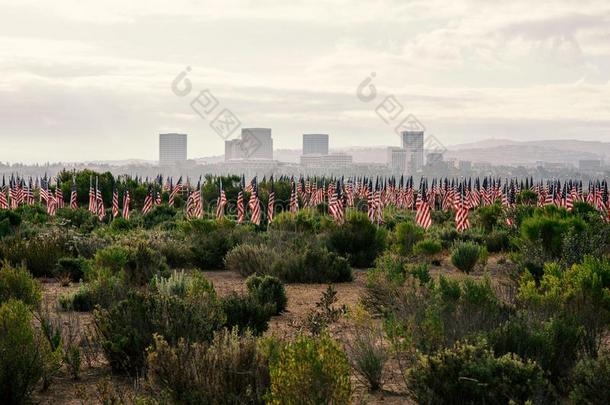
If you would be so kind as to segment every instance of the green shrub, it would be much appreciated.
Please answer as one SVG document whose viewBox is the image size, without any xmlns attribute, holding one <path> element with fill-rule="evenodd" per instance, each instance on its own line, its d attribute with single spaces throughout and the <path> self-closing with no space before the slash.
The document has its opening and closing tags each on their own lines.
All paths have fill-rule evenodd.
<svg viewBox="0 0 610 405">
<path fill-rule="evenodd" d="M 441 275 L 438 279 L 423 283 L 413 277 L 408 277 L 403 285 L 385 284 L 383 279 L 371 279 L 367 288 L 366 304 L 383 315 L 386 332 L 392 341 L 399 343 L 398 352 L 404 352 L 403 342 L 409 342 L 409 346 L 424 353 L 432 353 L 442 348 L 449 347 L 459 340 L 477 336 L 482 333 L 488 333 L 497 328 L 507 320 L 512 308 L 503 303 L 496 295 L 489 278 L 485 277 L 481 280 L 466 278 L 462 280 L 452 280 Z M 371 291 L 376 292 L 371 298 Z"/>
<path fill-rule="evenodd" d="M 489 342 L 495 353 L 500 354 L 514 353 L 525 359 L 532 359 L 546 371 L 551 381 L 561 390 L 565 386 L 560 383 L 565 381 L 578 358 L 578 354 L 580 346 L 581 331 L 578 325 L 572 321 L 558 317 L 542 322 L 537 322 L 532 320 L 528 322 L 526 314 L 512 318 L 489 334 Z"/>
<path fill-rule="evenodd" d="M 488 251 L 494 253 L 508 250 L 509 244 L 509 235 L 508 231 L 496 229 L 490 232 L 485 238 L 485 245 Z"/>
<path fill-rule="evenodd" d="M 0 246 L 0 255 L 3 259 L 7 259 L 14 265 L 24 263 L 33 276 L 38 277 L 51 277 L 60 258 L 71 255 L 70 249 L 71 237 L 67 232 L 59 232 L 55 229 L 50 229 L 46 231 L 38 233 L 34 236 L 28 239 L 18 236 L 6 238 Z"/>
<path fill-rule="evenodd" d="M 256 297 L 249 295 L 240 295 L 233 293 L 221 299 L 221 305 L 226 318 L 226 322 L 225 326 L 230 329 L 237 327 L 242 333 L 249 329 L 254 335 L 259 335 L 266 331 L 268 327 L 268 323 L 275 310 L 274 303 L 261 303 Z"/>
<path fill-rule="evenodd" d="M 610 355 L 606 352 L 596 359 L 587 358 L 580 361 L 573 370 L 572 379 L 572 389 L 569 395 L 571 401 L 575 404 L 604 404 L 608 402 L 608 389 L 610 386 Z"/>
<path fill-rule="evenodd" d="M 122 233 L 130 231 L 133 227 L 133 223 L 128 220 L 124 218 L 120 217 L 113 219 L 111 223 L 110 224 L 110 228 L 113 232 L 118 233 Z"/>
<path fill-rule="evenodd" d="M 29 308 L 21 301 L 12 299 L 0 305 L 0 403 L 7 404 L 19 404 L 26 403 L 35 387 L 44 375 L 44 355 L 41 348 L 44 342 L 33 328 L 32 323 L 32 315 Z"/>
<path fill-rule="evenodd" d="M 130 253 L 129 249 L 127 247 L 114 245 L 97 251 L 95 255 L 94 263 L 98 267 L 109 269 L 116 273 L 126 268 L 129 259 Z"/>
<path fill-rule="evenodd" d="M 107 309 L 118 302 L 126 298 L 130 287 L 125 281 L 124 272 L 115 273 L 105 268 L 93 270 L 90 281 L 87 287 L 84 287 L 82 291 L 77 291 L 73 298 L 83 301 L 82 310 L 86 310 L 88 299 L 87 295 L 90 295 L 92 305 L 99 305 L 103 308 Z"/>
<path fill-rule="evenodd" d="M 474 242 L 459 242 L 454 245 L 452 252 L 451 261 L 453 265 L 466 274 L 470 273 L 475 267 L 481 257 L 484 253 L 482 248 Z"/>
<path fill-rule="evenodd" d="M 26 268 L 22 266 L 12 267 L 7 260 L 1 264 L 0 271 L 0 305 L 12 298 L 20 300 L 26 304 L 33 308 L 38 308 L 40 304 L 42 297 L 41 287 L 39 282 L 33 278 Z"/>
<path fill-rule="evenodd" d="M 431 277 L 428 269 L 428 265 L 424 263 L 418 264 L 411 264 L 407 265 L 405 269 L 407 273 L 418 279 L 423 285 L 431 281 Z"/>
<path fill-rule="evenodd" d="M 353 315 L 353 327 L 350 331 L 350 338 L 345 342 L 348 349 L 348 356 L 354 369 L 360 377 L 361 381 L 374 391 L 381 389 L 384 381 L 385 368 L 386 364 L 390 357 L 389 353 L 389 349 L 386 345 L 384 339 L 383 329 L 375 323 L 371 316 L 360 308 L 357 307 Z"/>
<path fill-rule="evenodd" d="M 223 269 L 223 260 L 226 255 L 237 243 L 234 237 L 231 229 L 220 228 L 214 229 L 206 233 L 201 232 L 197 232 L 194 236 L 190 238 L 190 249 L 193 262 L 195 266 L 202 270 Z"/>
<path fill-rule="evenodd" d="M 88 268 L 88 264 L 86 260 L 82 258 L 64 257 L 58 260 L 55 272 L 56 277 L 69 277 L 73 282 L 77 282 L 83 280 Z"/>
<path fill-rule="evenodd" d="M 454 347 L 441 350 L 435 354 L 422 356 L 408 373 L 407 379 L 412 398 L 419 403 L 498 403 L 503 404 L 533 402 L 545 402 L 549 394 L 548 384 L 544 378 L 543 372 L 535 362 L 524 361 L 516 355 L 508 354 L 498 357 L 483 343 L 457 343 Z"/>
<path fill-rule="evenodd" d="M 519 204 L 532 205 L 536 205 L 538 200 L 538 194 L 531 190 L 525 189 L 523 190 L 517 194 L 516 198 L 516 202 Z"/>
<path fill-rule="evenodd" d="M 425 239 L 416 243 L 413 247 L 413 253 L 418 256 L 426 257 L 428 260 L 432 260 L 441 252 L 442 248 L 441 243 L 435 240 L 429 239 Z"/>
<path fill-rule="evenodd" d="M 192 246 L 187 241 L 173 238 L 174 237 L 166 237 L 159 240 L 155 240 L 153 243 L 153 247 L 161 253 L 169 267 L 173 269 L 182 269 L 192 267 L 194 263 L 194 256 Z M 220 259 L 222 264 L 223 255 Z"/>
<path fill-rule="evenodd" d="M 351 395 L 350 368 L 346 355 L 338 343 L 326 335 L 311 337 L 301 335 L 293 342 L 287 343 L 280 351 L 277 359 L 270 362 L 271 388 L 269 398 L 269 404 L 295 404 L 302 403 L 305 398 L 309 403 L 320 404 L 349 404 Z"/>
<path fill-rule="evenodd" d="M 599 259 L 590 257 L 586 257 L 583 263 L 564 270 L 557 264 L 547 264 L 544 268 L 544 273 L 538 284 L 530 274 L 524 275 L 520 283 L 519 294 L 519 299 L 531 312 L 546 316 L 550 314 L 560 314 L 571 318 L 582 327 L 582 349 L 591 357 L 596 357 L 604 336 L 607 326 L 610 322 L 610 260 L 603 258 Z"/>
<path fill-rule="evenodd" d="M 385 249 L 385 231 L 370 222 L 366 214 L 358 212 L 348 212 L 345 222 L 330 232 L 328 238 L 328 245 L 329 249 L 348 259 L 351 266 L 362 268 L 372 267 L 377 257 Z"/>
<path fill-rule="evenodd" d="M 168 392 L 173 402 L 183 404 L 262 404 L 270 383 L 269 371 L 266 358 L 258 347 L 256 339 L 248 334 L 239 336 L 235 329 L 231 332 L 224 329 L 215 334 L 211 343 L 188 343 L 182 339 L 174 346 L 170 346 L 162 336 L 155 335 L 153 344 L 148 350 L 147 362 L 151 379 L 154 385 L 164 392 Z"/>
<path fill-rule="evenodd" d="M 492 204 L 494 205 L 483 206 L 479 207 L 476 211 L 478 223 L 486 232 L 491 232 L 495 227 L 499 226 L 502 220 L 503 216 L 503 211 L 502 207 L 498 204 Z"/>
<path fill-rule="evenodd" d="M 400 284 L 404 282 L 406 273 L 405 268 L 408 264 L 407 258 L 401 255 L 388 251 L 387 251 L 377 259 L 375 268 L 370 274 L 373 272 L 380 272 L 390 280 Z"/>
<path fill-rule="evenodd" d="M 84 312 L 91 311 L 95 305 L 94 300 L 95 300 L 90 288 L 81 283 L 78 290 L 70 294 L 60 295 L 58 299 L 59 304 L 62 310 L 67 311 L 74 310 L 72 311 Z"/>
<path fill-rule="evenodd" d="M 159 275 L 155 275 L 151 281 L 151 288 L 155 291 L 160 294 L 169 296 L 174 295 L 183 298 L 187 295 L 190 281 L 188 276 L 182 271 L 178 272 L 174 270 L 168 278 L 160 277 Z"/>
<path fill-rule="evenodd" d="M 17 214 L 12 211 L 8 210 L 2 210 L 0 213 L 0 239 L 4 238 L 4 237 L 9 235 L 13 235 L 21 223 L 21 217 Z"/>
<path fill-rule="evenodd" d="M 169 275 L 168 267 L 162 254 L 145 243 L 141 242 L 135 247 L 137 248 L 131 250 L 127 264 L 126 271 L 126 278 L 129 284 L 139 286 L 147 284 L 154 275 L 161 275 L 165 276 Z"/>
<path fill-rule="evenodd" d="M 294 282 L 305 283 L 340 282 L 352 281 L 352 270 L 347 260 L 319 245 L 312 244 L 304 248 L 299 252 L 291 256 L 287 254 L 282 255 L 276 259 L 272 266 L 270 273 L 284 281 L 290 283 Z"/>
<path fill-rule="evenodd" d="M 283 283 L 278 278 L 271 276 L 260 276 L 252 275 L 246 280 L 246 284 L 249 294 L 255 298 L 262 305 L 270 304 L 274 307 L 273 315 L 278 315 L 286 309 L 287 301 L 287 297 Z"/>
<path fill-rule="evenodd" d="M 397 225 L 392 235 L 392 244 L 399 254 L 404 255 L 410 255 L 413 250 L 413 246 L 424 238 L 424 230 L 413 222 L 409 221 L 410 222 L 402 222 Z"/>
<path fill-rule="evenodd" d="M 198 294 L 195 299 L 135 292 L 131 292 L 126 299 L 113 306 L 108 310 L 95 310 L 94 315 L 94 324 L 107 360 L 114 371 L 136 373 L 140 372 L 145 364 L 145 349 L 153 343 L 153 335 L 157 333 L 163 336 L 170 344 L 175 345 L 182 338 L 192 341 L 207 341 L 211 339 L 214 331 L 219 329 L 224 322 L 221 309 L 215 294 L 204 295 Z"/>
<path fill-rule="evenodd" d="M 306 329 L 313 335 L 319 335 L 327 330 L 330 325 L 336 323 L 347 311 L 346 305 L 338 306 L 334 305 L 338 302 L 337 292 L 333 285 L 329 284 L 325 292 L 323 292 L 319 301 L 315 303 L 315 308 L 310 310 L 307 314 L 305 319 L 302 324 L 302 329 Z"/>
<path fill-rule="evenodd" d="M 325 223 L 325 217 L 316 212 L 314 209 L 301 209 L 296 213 L 285 211 L 280 213 L 275 216 L 273 221 L 270 225 L 270 229 L 282 231 L 303 233 L 304 232 L 313 233 L 318 231 L 322 228 L 329 226 L 329 224 Z"/>
<path fill-rule="evenodd" d="M 524 220 L 520 228 L 522 239 L 526 242 L 540 246 L 542 249 L 544 262 L 559 259 L 561 256 L 563 245 L 563 239 L 570 229 L 581 230 L 587 227 L 582 219 L 574 217 L 568 218 L 563 218 L 556 216 L 537 215 Z"/>
<path fill-rule="evenodd" d="M 90 232 L 100 225 L 100 223 L 97 216 L 91 213 L 88 209 L 80 207 L 75 210 L 65 207 L 67 208 L 59 209 L 57 211 L 57 218 L 60 218 L 65 221 L 67 225 L 74 227 L 81 230 L 83 232 Z"/>
<path fill-rule="evenodd" d="M 262 245 L 241 244 L 232 249 L 225 257 L 225 265 L 228 270 L 237 272 L 243 276 L 247 277 L 253 274 L 268 274 L 276 255 L 272 248 Z"/>
<path fill-rule="evenodd" d="M 161 225 L 165 225 L 169 224 L 170 227 L 172 227 L 176 224 L 174 222 L 176 218 L 177 212 L 176 208 L 164 204 L 162 205 L 154 206 L 150 212 L 143 216 L 144 228 L 151 229 L 157 227 Z"/>
</svg>

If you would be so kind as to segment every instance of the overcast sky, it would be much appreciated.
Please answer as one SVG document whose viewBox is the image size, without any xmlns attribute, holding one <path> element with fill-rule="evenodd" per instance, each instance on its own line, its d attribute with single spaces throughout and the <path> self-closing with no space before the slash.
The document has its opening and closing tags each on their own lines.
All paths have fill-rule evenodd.
<svg viewBox="0 0 610 405">
<path fill-rule="evenodd" d="M 281 1 L 268 0 L 205 2 L 190 0 L 154 1 L 97 0 L 18 1 L 0 0 L 0 161 L 73 161 L 132 158 L 157 160 L 159 132 L 188 132 L 189 158 L 222 154 L 224 142 L 191 107 L 190 102 L 205 88 L 220 102 L 213 115 L 225 107 L 234 113 L 245 127 L 271 127 L 276 148 L 301 148 L 301 133 L 329 133 L 331 147 L 399 144 L 392 121 L 387 125 L 375 112 L 375 108 L 392 94 L 404 108 L 401 117 L 413 113 L 437 139 L 448 145 L 495 137 L 522 140 L 567 138 L 610 141 L 610 1 L 514 1 L 498 2 L 482 0 L 362 1 Z M 171 91 L 172 80 L 189 65 L 192 92 L 182 98 Z M 357 87 L 373 72 L 377 97 L 367 103 L 356 98 Z"/>
</svg>

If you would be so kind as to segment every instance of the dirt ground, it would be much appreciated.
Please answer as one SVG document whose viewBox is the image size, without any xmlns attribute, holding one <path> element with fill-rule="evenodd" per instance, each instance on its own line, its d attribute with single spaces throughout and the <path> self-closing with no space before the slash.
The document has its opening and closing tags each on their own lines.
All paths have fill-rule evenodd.
<svg viewBox="0 0 610 405">
<path fill-rule="evenodd" d="M 109 390 L 108 380 L 120 389 L 114 394 L 128 398 L 137 388 L 132 381 L 111 375 L 109 367 L 102 357 L 83 356 L 81 376 L 78 381 L 73 380 L 66 370 L 62 369 L 55 378 L 50 388 L 45 392 L 35 392 L 34 401 L 41 404 L 84 404 L 99 403 L 100 396 Z M 296 335 L 299 326 L 320 299 L 327 286 L 326 284 L 286 284 L 286 290 L 288 299 L 287 310 L 280 315 L 272 318 L 267 333 L 280 337 L 290 337 Z M 56 280 L 43 280 L 44 303 L 43 308 L 59 314 L 63 322 L 76 328 L 81 337 L 92 328 L 92 313 L 64 312 L 58 311 L 57 300 L 60 295 L 77 289 L 78 285 L 62 287 Z M 372 404 L 400 404 L 409 403 L 401 389 L 400 374 L 390 365 L 384 392 L 370 393 L 353 377 L 354 394 L 353 402 Z M 366 270 L 355 270 L 353 282 L 335 284 L 339 306 L 343 305 L 352 310 L 360 301 L 366 287 Z M 236 273 L 227 271 L 207 271 L 203 274 L 213 283 L 218 294 L 224 296 L 234 291 L 239 292 L 245 291 L 245 279 Z M 506 278 L 508 264 L 497 258 L 491 258 L 486 269 L 486 274 L 490 274 L 495 284 Z M 433 276 L 441 274 L 451 277 L 464 277 L 445 259 L 437 266 L 431 266 L 430 271 Z M 332 335 L 340 341 L 349 331 L 349 322 L 342 318 L 331 330 Z M 484 272 L 474 272 L 475 277 L 483 276 Z"/>
</svg>

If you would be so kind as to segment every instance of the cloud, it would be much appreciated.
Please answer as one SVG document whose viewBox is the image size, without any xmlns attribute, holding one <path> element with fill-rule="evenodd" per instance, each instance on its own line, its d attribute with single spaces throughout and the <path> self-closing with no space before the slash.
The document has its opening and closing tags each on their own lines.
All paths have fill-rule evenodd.
<svg viewBox="0 0 610 405">
<path fill-rule="evenodd" d="M 223 143 L 191 109 L 189 97 L 178 98 L 169 90 L 173 78 L 188 65 L 194 93 L 208 88 L 224 106 L 235 112 L 245 126 L 270 126 L 278 147 L 295 147 L 301 133 L 308 131 L 330 132 L 334 147 L 362 144 L 396 143 L 393 131 L 374 114 L 375 103 L 393 93 L 409 112 L 418 116 L 437 136 L 451 138 L 486 138 L 485 122 L 499 134 L 504 122 L 507 134 L 520 127 L 529 136 L 554 133 L 558 137 L 582 136 L 588 139 L 608 140 L 605 123 L 610 115 L 610 5 L 602 1 L 569 1 L 535 2 L 520 0 L 499 4 L 480 0 L 376 1 L 214 1 L 201 4 L 186 0 L 125 2 L 116 0 L 94 3 L 71 0 L 56 2 L 0 0 L 4 20 L 0 27 L 0 138 L 3 143 L 0 160 L 29 160 L 49 153 L 49 160 L 120 158 L 156 158 L 156 133 L 170 130 L 190 133 L 190 157 L 223 153 Z M 365 104 L 355 98 L 356 87 L 370 72 L 376 72 L 375 84 L 381 97 L 373 103 Z M 564 130 L 552 122 L 569 122 Z M 452 131 L 451 122 L 459 123 L 459 130 Z"/>
</svg>

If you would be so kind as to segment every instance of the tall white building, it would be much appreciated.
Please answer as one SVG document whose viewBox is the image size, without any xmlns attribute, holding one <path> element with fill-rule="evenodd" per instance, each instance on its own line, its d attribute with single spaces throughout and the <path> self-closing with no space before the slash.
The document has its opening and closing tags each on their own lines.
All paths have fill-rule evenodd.
<svg viewBox="0 0 610 405">
<path fill-rule="evenodd" d="M 273 160 L 273 140 L 271 136 L 271 129 L 267 128 L 243 128 L 239 139 L 225 140 L 225 161 L 246 160 Z"/>
<path fill-rule="evenodd" d="M 186 162 L 187 158 L 187 134 L 169 133 L 159 135 L 159 165 L 165 166 L 178 164 Z"/>
<path fill-rule="evenodd" d="M 303 134 L 303 144 L 302 151 L 303 155 L 309 155 L 313 154 L 322 155 L 328 155 L 329 151 L 329 134 Z"/>
<path fill-rule="evenodd" d="M 273 160 L 273 140 L 271 136 L 271 128 L 242 128 L 241 133 L 241 139 L 240 148 L 244 159 L 256 159 Z"/>
<path fill-rule="evenodd" d="M 231 139 L 225 141 L 225 161 L 229 161 L 239 159 L 243 159 L 243 156 L 241 148 L 241 139 Z"/>
<path fill-rule="evenodd" d="M 424 162 L 424 131 L 401 131 L 402 148 L 406 150 L 406 165 L 408 173 L 414 173 L 419 172 L 422 170 Z"/>
<path fill-rule="evenodd" d="M 407 164 L 407 153 L 405 149 L 397 147 L 388 147 L 387 152 L 387 157 L 388 167 L 393 175 L 398 175 L 405 174 L 407 171 L 406 162 Z"/>
</svg>

